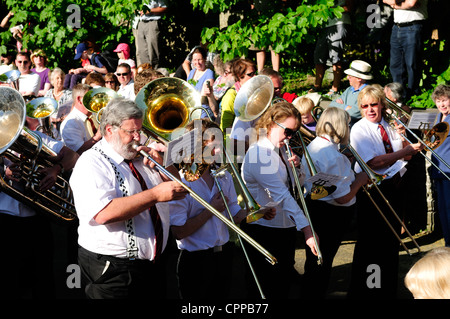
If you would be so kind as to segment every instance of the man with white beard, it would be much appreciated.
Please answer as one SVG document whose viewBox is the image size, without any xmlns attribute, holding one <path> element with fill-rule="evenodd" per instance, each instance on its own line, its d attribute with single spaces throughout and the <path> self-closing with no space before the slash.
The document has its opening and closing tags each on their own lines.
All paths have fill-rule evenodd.
<svg viewBox="0 0 450 319">
<path fill-rule="evenodd" d="M 161 145 L 156 145 L 154 149 L 140 145 L 140 136 L 143 119 L 143 113 L 134 102 L 123 98 L 118 98 L 111 101 L 102 114 L 100 128 L 103 138 L 93 147 L 82 154 L 77 162 L 70 180 L 79 221 L 79 263 L 82 275 L 82 284 L 88 298 L 165 298 L 161 291 L 165 286 L 164 263 L 161 254 L 166 246 L 169 233 L 169 214 L 167 202 L 183 198 L 186 194 L 184 188 L 155 169 L 153 164 L 147 158 L 137 157 L 138 151 L 144 150 L 161 163 L 162 159 L 158 151 L 162 150 Z M 172 166 L 166 169 L 175 176 L 179 176 L 176 169 Z"/>
</svg>

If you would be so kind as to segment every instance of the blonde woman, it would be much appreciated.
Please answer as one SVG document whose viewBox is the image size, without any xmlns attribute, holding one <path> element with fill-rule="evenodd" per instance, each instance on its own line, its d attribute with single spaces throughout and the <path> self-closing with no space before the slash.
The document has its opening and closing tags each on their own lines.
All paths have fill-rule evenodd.
<svg viewBox="0 0 450 319">
<path fill-rule="evenodd" d="M 430 250 L 427 254 L 414 264 L 405 277 L 405 285 L 407 288 L 413 295 L 415 299 L 450 299 L 450 247 L 441 247 Z"/>
<path fill-rule="evenodd" d="M 56 66 L 49 74 L 50 82 L 53 87 L 46 92 L 45 97 L 49 97 L 55 99 L 58 103 L 58 112 L 52 115 L 52 121 L 55 125 L 58 131 L 61 123 L 64 119 L 66 115 L 70 112 L 71 108 L 72 95 L 72 91 L 63 87 L 64 85 L 65 74 L 63 70 Z"/>
<path fill-rule="evenodd" d="M 340 180 L 334 183 L 334 187 L 328 189 L 328 195 L 317 200 L 311 200 L 311 194 L 312 184 L 306 180 L 312 175 L 309 170 L 305 168 L 305 187 L 308 192 L 306 200 L 312 223 L 320 239 L 320 247 L 323 258 L 323 264 L 318 266 L 316 257 L 306 250 L 305 275 L 308 296 L 316 298 L 324 298 L 328 287 L 333 261 L 345 233 L 355 214 L 356 200 L 356 195 L 359 189 L 369 181 L 367 175 L 363 172 L 355 175 L 349 159 L 339 151 L 340 146 L 348 144 L 350 137 L 350 130 L 349 125 L 350 117 L 345 110 L 335 107 L 328 107 L 323 112 L 317 123 L 316 130 L 317 137 L 308 145 L 307 149 L 317 172 L 338 176 Z M 301 165 L 309 167 L 304 156 Z"/>
<path fill-rule="evenodd" d="M 44 51 L 40 49 L 34 51 L 31 55 L 31 61 L 34 66 L 31 71 L 39 75 L 41 79 L 39 91 L 38 96 L 44 96 L 51 87 L 51 83 L 49 74 L 51 70 L 46 66 L 48 61 L 46 55 Z"/>
</svg>

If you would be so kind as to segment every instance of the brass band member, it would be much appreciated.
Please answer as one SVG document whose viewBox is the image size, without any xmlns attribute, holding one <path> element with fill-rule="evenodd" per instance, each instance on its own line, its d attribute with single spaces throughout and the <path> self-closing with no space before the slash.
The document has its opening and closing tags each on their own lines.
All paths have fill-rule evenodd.
<svg viewBox="0 0 450 319">
<path fill-rule="evenodd" d="M 378 187 L 395 210 L 400 212 L 402 197 L 402 186 L 401 177 L 404 172 L 405 161 L 422 149 L 423 145 L 419 143 L 409 144 L 396 131 L 404 133 L 406 129 L 402 126 L 396 126 L 395 130 L 384 118 L 385 106 L 385 95 L 381 86 L 377 85 L 370 85 L 363 89 L 358 96 L 358 105 L 363 118 L 354 125 L 351 130 L 351 144 L 362 159 L 373 171 L 379 174 L 388 174 Z M 349 296 L 353 298 L 395 298 L 397 289 L 398 267 L 399 244 L 397 239 L 365 193 L 360 191 L 357 196 L 357 220 L 358 238 L 355 247 Z M 401 230 L 401 225 L 394 217 L 393 213 L 389 211 L 380 195 L 373 190 L 370 194 L 399 235 Z M 361 172 L 361 167 L 357 163 L 354 168 L 357 173 Z"/>
<path fill-rule="evenodd" d="M 276 216 L 272 220 L 260 219 L 252 223 L 241 225 L 242 229 L 274 255 L 279 262 L 275 265 L 271 265 L 250 246 L 248 252 L 263 291 L 269 299 L 288 297 L 290 285 L 294 279 L 295 249 L 297 230 L 303 231 L 306 243 L 315 254 L 316 248 L 310 226 L 302 210 L 291 193 L 289 184 L 295 185 L 292 178 L 288 161 L 293 161 L 297 168 L 301 162 L 297 155 L 287 159 L 284 139 L 292 137 L 295 131 L 299 129 L 301 119 L 300 112 L 290 103 L 280 101 L 267 110 L 256 123 L 256 128 L 259 138 L 257 142 L 251 145 L 245 157 L 242 167 L 242 177 L 254 199 L 263 206 L 271 202 L 276 203 Z M 253 281 L 250 274 L 248 280 L 251 297 L 258 297 L 257 293 L 252 290 Z"/>
<path fill-rule="evenodd" d="M 171 229 L 177 240 L 177 245 L 180 250 L 177 266 L 177 274 L 180 297 L 184 299 L 198 298 L 205 299 L 219 299 L 230 298 L 232 278 L 233 256 L 233 243 L 229 241 L 229 231 L 226 224 L 219 219 L 191 196 L 186 196 L 184 199 L 170 202 Z M 205 165 L 209 164 L 199 179 L 188 182 L 185 175 L 182 181 L 220 212 L 229 217 L 224 202 L 210 169 L 216 167 L 215 159 L 218 159 L 223 146 L 222 133 L 218 124 L 206 119 L 192 121 L 186 126 L 186 130 L 193 130 L 197 125 L 201 127 L 201 132 L 204 157 Z M 238 202 L 233 179 L 230 173 L 226 172 L 224 176 L 218 178 L 223 193 L 227 200 L 227 205 L 235 223 L 239 224 L 248 214 L 247 209 L 242 209 Z M 265 219 L 271 219 L 275 213 L 273 209 L 266 212 Z"/>
<path fill-rule="evenodd" d="M 0 264 L 0 271 L 3 275 L 0 299 L 48 299 L 55 298 L 55 291 L 53 267 L 53 242 L 51 224 L 48 218 L 42 214 L 37 214 L 34 208 L 17 200 L 3 191 L 0 191 L 0 223 L 1 227 L 0 236 L 1 249 L 5 252 L 11 251 L 11 248 L 19 248 L 22 253 L 16 253 L 10 258 L 5 257 Z M 62 174 L 64 170 L 69 173 L 78 158 L 78 154 L 69 149 L 60 141 L 55 140 L 41 132 L 34 131 L 50 149 L 57 153 L 57 162 L 52 166 L 39 169 L 43 176 L 39 183 L 38 188 L 41 193 L 47 191 L 55 184 L 58 174 Z M 0 156 L 0 173 L 4 181 L 9 184 L 15 189 L 25 194 L 25 183 L 22 170 L 21 163 L 13 163 L 7 158 Z M 26 253 L 22 252 L 25 248 Z"/>
<path fill-rule="evenodd" d="M 316 130 L 317 137 L 308 145 L 307 150 L 311 158 L 316 171 L 340 177 L 341 179 L 334 183 L 334 187 L 326 187 L 328 195 L 317 200 L 312 200 L 310 193 L 313 185 L 309 182 L 305 182 L 305 187 L 309 193 L 306 199 L 307 206 L 310 212 L 311 220 L 315 230 L 320 238 L 320 246 L 323 258 L 323 265 L 317 265 L 317 259 L 310 251 L 306 250 L 305 275 L 305 281 L 308 285 L 307 293 L 309 297 L 324 298 L 328 287 L 333 261 L 345 233 L 354 217 L 356 204 L 356 192 L 369 181 L 367 174 L 363 172 L 354 175 L 350 160 L 339 151 L 339 146 L 348 144 L 350 137 L 350 117 L 345 110 L 334 107 L 328 107 L 323 112 L 317 123 Z M 305 169 L 305 180 L 312 176 L 309 169 Z M 306 168 L 308 164 L 303 155 L 302 164 Z"/>
<path fill-rule="evenodd" d="M 165 298 L 164 256 L 160 255 L 164 250 L 168 239 L 169 221 L 168 201 L 184 198 L 186 191 L 177 183 L 171 181 L 153 168 L 154 164 L 148 165 L 148 158 L 136 157 L 137 151 L 143 149 L 154 157 L 159 163 L 163 160 L 156 150 L 141 146 L 134 150 L 134 146 L 139 144 L 144 112 L 132 101 L 118 97 L 110 102 L 102 115 L 100 127 L 103 138 L 94 146 L 81 155 L 74 169 L 70 182 L 74 195 L 74 200 L 79 219 L 79 263 L 82 273 L 82 284 L 88 298 Z M 178 176 L 177 170 L 172 166 L 167 169 L 175 176 Z"/>
</svg>

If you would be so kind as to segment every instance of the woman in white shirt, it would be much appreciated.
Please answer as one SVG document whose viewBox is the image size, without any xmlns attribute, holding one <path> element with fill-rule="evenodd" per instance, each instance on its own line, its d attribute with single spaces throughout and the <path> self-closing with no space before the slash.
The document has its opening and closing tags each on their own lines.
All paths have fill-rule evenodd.
<svg viewBox="0 0 450 319">
<path fill-rule="evenodd" d="M 306 243 L 316 255 L 316 249 L 310 226 L 302 210 L 290 192 L 290 168 L 285 165 L 290 159 L 297 166 L 301 163 L 297 155 L 287 159 L 284 139 L 292 137 L 293 133 L 299 128 L 301 116 L 296 108 L 288 102 L 281 102 L 275 104 L 264 113 L 255 125 L 259 137 L 258 142 L 251 145 L 244 159 L 242 167 L 242 177 L 248 189 L 256 201 L 262 206 L 274 204 L 277 214 L 272 220 L 260 219 L 252 223 L 240 225 L 243 230 L 274 255 L 278 262 L 276 265 L 271 265 L 254 250 L 250 248 L 248 252 L 255 271 L 258 276 L 262 289 L 267 298 L 273 299 L 278 298 L 282 299 L 288 297 L 289 290 L 295 274 L 295 247 L 297 235 L 296 231 L 301 230 L 304 234 Z M 257 297 L 256 291 L 251 288 L 252 278 L 248 275 L 249 293 L 256 293 L 252 297 Z"/>
<path fill-rule="evenodd" d="M 351 222 L 355 212 L 356 194 L 360 188 L 368 182 L 367 174 L 363 172 L 355 175 L 352 169 L 350 160 L 338 150 L 340 146 L 348 144 L 350 137 L 350 130 L 349 126 L 350 118 L 345 110 L 334 107 L 328 107 L 323 112 L 318 121 L 316 128 L 317 137 L 308 145 L 307 149 L 317 173 L 323 173 L 336 176 L 338 180 L 334 184 L 335 188 L 328 188 L 328 195 L 317 200 L 311 200 L 312 183 L 307 181 L 311 174 L 309 170 L 305 169 L 305 187 L 309 193 L 306 200 L 312 223 L 316 232 L 320 238 L 320 247 L 323 259 L 323 265 L 317 265 L 317 258 L 310 252 L 306 250 L 305 275 L 308 296 L 316 298 L 324 298 L 328 287 L 333 261 L 346 230 Z M 308 168 L 304 155 L 301 164 Z"/>
</svg>

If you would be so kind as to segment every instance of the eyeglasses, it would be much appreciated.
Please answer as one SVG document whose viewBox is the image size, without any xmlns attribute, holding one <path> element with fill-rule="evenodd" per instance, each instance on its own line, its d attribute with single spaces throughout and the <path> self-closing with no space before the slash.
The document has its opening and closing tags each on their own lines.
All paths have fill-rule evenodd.
<svg viewBox="0 0 450 319">
<path fill-rule="evenodd" d="M 273 122 L 277 124 L 277 125 L 283 129 L 284 129 L 284 133 L 287 138 L 289 138 L 293 136 L 293 135 L 297 132 L 293 130 L 289 128 L 288 128 L 281 124 L 275 121 Z"/>
<path fill-rule="evenodd" d="M 126 76 L 130 73 L 126 72 L 128 73 L 116 73 L 117 76 Z"/>
<path fill-rule="evenodd" d="M 250 73 L 245 74 L 248 75 L 246 76 L 253 77 L 256 73 L 256 71 L 254 71 Z"/>
<path fill-rule="evenodd" d="M 369 107 L 369 106 L 374 107 L 379 105 L 379 102 L 374 103 L 361 105 L 359 106 L 363 109 L 365 109 Z"/>
<path fill-rule="evenodd" d="M 118 128 L 120 129 L 126 133 L 131 136 L 135 136 L 136 135 L 140 136 L 143 131 L 141 130 L 143 129 L 135 130 L 127 130 L 120 127 Z"/>
</svg>

